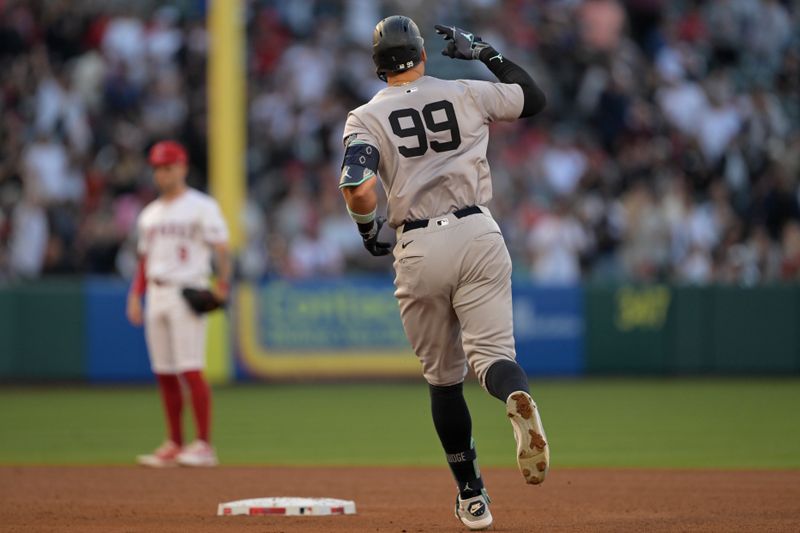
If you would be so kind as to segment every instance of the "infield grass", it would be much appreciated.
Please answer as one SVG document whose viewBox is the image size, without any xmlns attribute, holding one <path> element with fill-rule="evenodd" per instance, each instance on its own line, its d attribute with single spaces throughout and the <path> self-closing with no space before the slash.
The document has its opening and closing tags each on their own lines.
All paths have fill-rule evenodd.
<svg viewBox="0 0 800 533">
<path fill-rule="evenodd" d="M 533 382 L 532 392 L 540 407 L 551 446 L 553 467 L 800 468 L 800 380 L 794 379 L 629 379 Z M 442 465 L 442 454 L 430 420 L 427 389 L 423 384 L 325 385 L 276 385 L 252 384 L 214 389 L 214 440 L 224 464 L 313 465 Z M 162 440 L 162 411 L 155 387 L 5 387 L 0 390 L 0 464 L 131 464 L 136 454 L 148 451 Z M 514 466 L 514 440 L 502 404 L 473 384 L 465 387 L 482 466 Z M 193 432 L 189 410 L 185 419 L 189 435 Z"/>
</svg>

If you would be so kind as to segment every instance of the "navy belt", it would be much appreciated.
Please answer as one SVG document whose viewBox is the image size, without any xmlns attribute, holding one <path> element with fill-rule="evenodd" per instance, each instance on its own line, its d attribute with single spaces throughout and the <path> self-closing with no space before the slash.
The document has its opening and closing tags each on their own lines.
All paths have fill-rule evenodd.
<svg viewBox="0 0 800 533">
<path fill-rule="evenodd" d="M 412 230 L 427 227 L 430 219 L 421 219 L 403 223 L 403 231 L 404 233 Z M 454 211 L 453 214 L 460 219 L 475 214 L 482 213 L 482 210 L 477 206 L 473 205 Z"/>
</svg>

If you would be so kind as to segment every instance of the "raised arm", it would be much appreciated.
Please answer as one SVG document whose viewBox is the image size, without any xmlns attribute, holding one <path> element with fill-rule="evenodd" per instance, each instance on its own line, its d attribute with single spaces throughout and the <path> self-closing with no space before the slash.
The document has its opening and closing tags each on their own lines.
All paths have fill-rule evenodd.
<svg viewBox="0 0 800 533">
<path fill-rule="evenodd" d="M 543 92 L 529 74 L 522 68 L 506 58 L 491 46 L 472 33 L 454 26 L 435 25 L 436 30 L 448 43 L 442 51 L 443 55 L 456 59 L 471 60 L 478 59 L 484 63 L 500 82 L 519 85 L 522 89 L 524 97 L 524 102 L 520 118 L 531 117 L 542 111 L 546 104 L 546 98 Z"/>
</svg>

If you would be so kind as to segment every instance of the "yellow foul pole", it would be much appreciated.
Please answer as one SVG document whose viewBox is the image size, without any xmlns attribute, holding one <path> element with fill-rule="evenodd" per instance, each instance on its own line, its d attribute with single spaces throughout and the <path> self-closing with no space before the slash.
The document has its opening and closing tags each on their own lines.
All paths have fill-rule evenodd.
<svg viewBox="0 0 800 533">
<path fill-rule="evenodd" d="M 230 231 L 230 244 L 234 257 L 244 244 L 241 216 L 244 206 L 246 181 L 244 164 L 246 135 L 245 108 L 244 33 L 242 0 L 208 0 L 207 26 L 210 39 L 207 82 L 209 114 L 208 139 L 210 174 L 209 178 L 210 192 L 219 202 Z M 211 383 L 225 383 L 231 381 L 233 374 L 230 334 L 226 315 L 222 313 L 213 313 L 209 320 L 207 344 L 206 374 Z"/>
<path fill-rule="evenodd" d="M 239 250 L 243 243 L 241 216 L 244 206 L 246 180 L 244 167 L 246 127 L 245 122 L 245 107 L 244 32 L 242 4 L 241 0 L 210 0 L 207 20 L 210 37 L 210 48 L 208 68 L 209 130 L 208 134 L 210 179 L 210 192 L 219 202 L 230 230 L 230 243 L 233 250 Z"/>
</svg>

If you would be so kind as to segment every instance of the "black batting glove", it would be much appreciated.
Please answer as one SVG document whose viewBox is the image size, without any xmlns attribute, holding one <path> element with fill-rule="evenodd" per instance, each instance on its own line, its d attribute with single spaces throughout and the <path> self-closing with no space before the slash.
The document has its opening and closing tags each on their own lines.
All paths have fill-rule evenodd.
<svg viewBox="0 0 800 533">
<path fill-rule="evenodd" d="M 478 59 L 481 52 L 490 46 L 472 33 L 454 26 L 435 25 L 436 32 L 442 35 L 447 44 L 441 53 L 446 56 L 457 59 L 469 60 Z"/>
<path fill-rule="evenodd" d="M 388 255 L 391 250 L 391 244 L 378 241 L 378 235 L 382 227 L 386 221 L 385 217 L 379 216 L 376 220 L 369 224 L 358 224 L 360 233 L 362 237 L 365 248 L 374 256 L 381 256 Z"/>
</svg>

